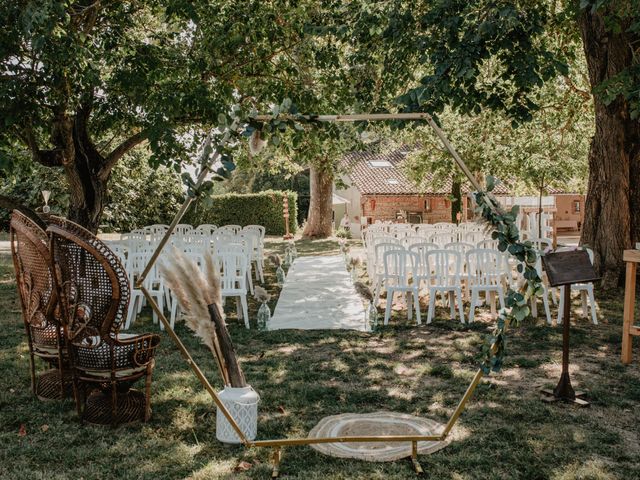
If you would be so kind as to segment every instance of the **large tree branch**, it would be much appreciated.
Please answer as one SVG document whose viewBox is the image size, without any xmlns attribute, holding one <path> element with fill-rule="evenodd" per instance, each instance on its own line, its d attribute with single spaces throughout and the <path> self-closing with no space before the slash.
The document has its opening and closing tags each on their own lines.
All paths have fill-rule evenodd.
<svg viewBox="0 0 640 480">
<path fill-rule="evenodd" d="M 62 149 L 40 150 L 36 137 L 31 126 L 27 125 L 22 129 L 16 131 L 18 137 L 29 149 L 32 155 L 34 161 L 48 167 L 63 166 L 63 153 Z"/>
<path fill-rule="evenodd" d="M 147 140 L 149 131 L 145 130 L 141 130 L 141 131 L 133 135 L 124 141 L 119 145 L 106 157 L 102 175 L 108 176 L 114 165 L 129 151 L 136 146 Z"/>
</svg>

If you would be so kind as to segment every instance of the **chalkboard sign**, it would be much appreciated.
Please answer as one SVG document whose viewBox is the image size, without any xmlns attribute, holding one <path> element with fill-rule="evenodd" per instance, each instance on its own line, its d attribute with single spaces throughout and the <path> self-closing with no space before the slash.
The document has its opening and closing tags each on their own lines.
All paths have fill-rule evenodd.
<svg viewBox="0 0 640 480">
<path fill-rule="evenodd" d="M 575 250 L 573 251 L 562 251 L 553 253 L 549 253 L 543 256 L 542 260 L 550 286 L 554 287 L 571 284 L 582 283 L 588 283 L 600 280 L 592 266 L 587 250 Z"/>
</svg>

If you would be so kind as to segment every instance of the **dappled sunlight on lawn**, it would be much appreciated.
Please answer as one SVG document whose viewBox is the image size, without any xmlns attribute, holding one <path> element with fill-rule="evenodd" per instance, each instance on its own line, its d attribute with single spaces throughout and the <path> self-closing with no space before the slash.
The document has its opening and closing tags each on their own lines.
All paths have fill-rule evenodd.
<svg viewBox="0 0 640 480">
<path fill-rule="evenodd" d="M 452 442 L 443 450 L 419 459 L 432 479 L 512 479 L 549 478 L 561 480 L 639 478 L 640 433 L 636 420 L 640 411 L 640 372 L 635 364 L 625 368 L 619 364 L 620 316 L 612 316 L 612 324 L 595 326 L 582 321 L 572 329 L 571 374 L 577 385 L 585 384 L 594 403 L 590 412 L 562 404 L 550 405 L 540 402 L 539 387 L 555 385 L 560 374 L 561 329 L 528 323 L 508 333 L 504 371 L 483 378 L 452 432 Z M 448 309 L 441 309 L 433 324 L 417 326 L 399 311 L 379 333 L 285 330 L 274 332 L 247 330 L 232 317 L 230 331 L 248 382 L 260 393 L 258 439 L 305 437 L 321 418 L 347 412 L 396 411 L 447 422 L 477 370 L 477 351 L 494 324 L 487 316 L 468 326 L 447 319 Z M 73 403 L 38 402 L 30 393 L 27 345 L 13 290 L 3 290 L 0 300 L 4 315 L 0 315 L 0 443 L 0 478 L 39 478 L 55 464 L 59 478 L 123 478 L 256 479 L 269 477 L 269 450 L 221 445 L 215 438 L 216 407 L 166 333 L 162 334 L 152 386 L 152 418 L 149 424 L 108 429 L 80 426 Z M 366 480 L 377 478 L 399 480 L 414 477 L 409 462 L 374 464 L 326 457 L 305 446 L 284 450 L 282 469 L 284 478 L 351 479 Z M 175 329 L 217 391 L 222 388 L 215 362 L 207 348 L 179 321 Z M 133 331 L 158 331 L 145 308 Z M 602 310 L 616 312 L 621 298 L 600 300 Z M 257 303 L 251 302 L 250 318 L 254 323 Z M 251 464 L 246 471 L 234 471 L 243 461 Z M 17 434 L 23 423 L 28 433 L 24 438 Z M 4 256 L 4 273 L 10 268 Z"/>
</svg>

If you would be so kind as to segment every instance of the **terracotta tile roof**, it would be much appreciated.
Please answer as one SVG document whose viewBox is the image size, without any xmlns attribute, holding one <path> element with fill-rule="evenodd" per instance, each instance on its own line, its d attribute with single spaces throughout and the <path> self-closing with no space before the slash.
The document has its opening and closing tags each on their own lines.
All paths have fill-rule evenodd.
<svg viewBox="0 0 640 480">
<path fill-rule="evenodd" d="M 358 152 L 352 152 L 343 157 L 341 165 L 354 187 L 363 195 L 422 195 L 445 196 L 451 194 L 452 183 L 451 178 L 436 182 L 433 173 L 427 173 L 421 184 L 417 185 L 407 177 L 402 166 L 406 155 L 410 150 L 406 148 L 384 153 Z M 508 195 L 510 190 L 503 184 L 499 184 L 493 192 L 498 195 Z M 470 186 L 464 184 L 462 189 L 464 193 L 471 191 Z M 374 166 L 371 162 L 380 164 L 381 166 Z M 385 162 L 387 166 L 382 166 Z"/>
</svg>

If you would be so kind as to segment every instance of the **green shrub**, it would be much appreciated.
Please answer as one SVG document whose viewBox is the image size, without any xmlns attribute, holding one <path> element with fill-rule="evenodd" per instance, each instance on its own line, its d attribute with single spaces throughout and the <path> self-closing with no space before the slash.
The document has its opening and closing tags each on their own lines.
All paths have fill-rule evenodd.
<svg viewBox="0 0 640 480">
<path fill-rule="evenodd" d="M 261 225 L 265 227 L 267 235 L 283 235 L 285 231 L 283 215 L 283 196 L 287 194 L 289 205 L 289 229 L 292 234 L 297 230 L 297 193 L 288 191 L 276 191 L 270 190 L 264 192 L 245 194 L 235 194 L 213 195 L 196 203 L 188 213 L 184 221 L 195 226 L 201 224 L 214 224 L 219 226 L 233 224 L 242 226 L 251 225 Z"/>
</svg>

